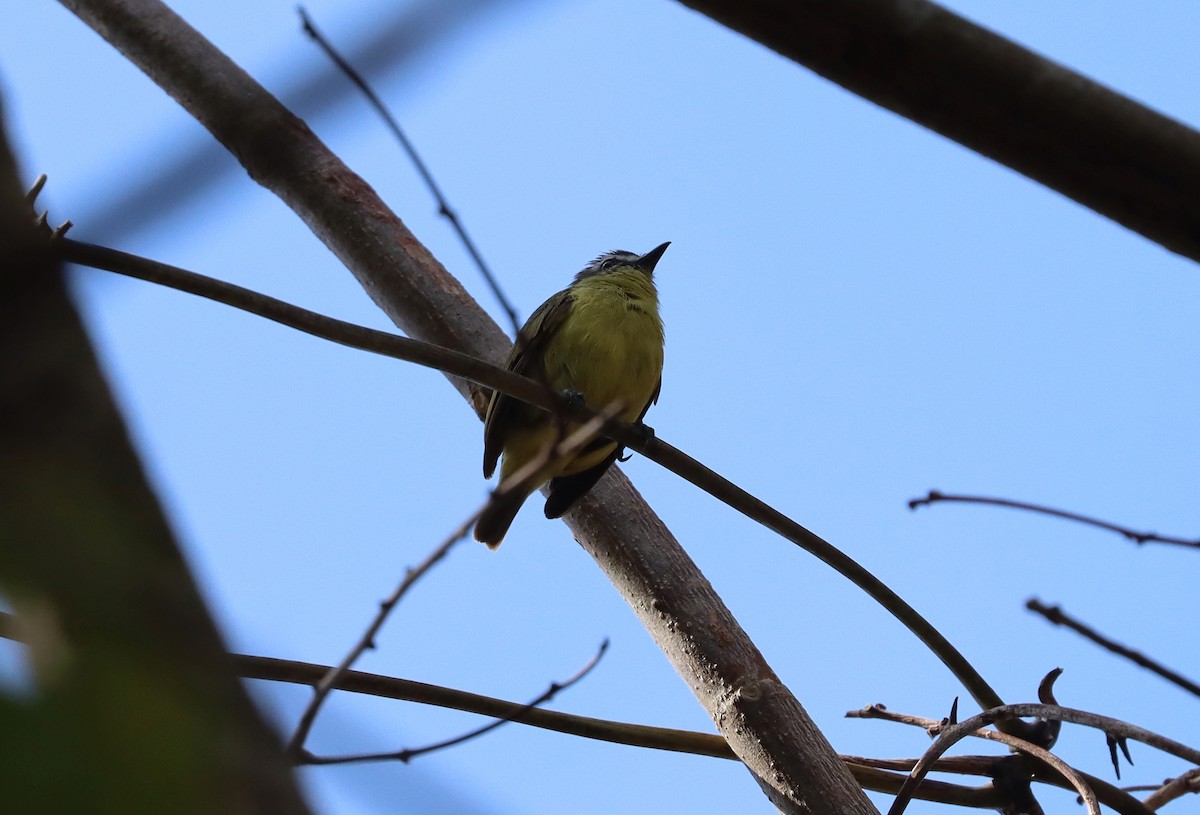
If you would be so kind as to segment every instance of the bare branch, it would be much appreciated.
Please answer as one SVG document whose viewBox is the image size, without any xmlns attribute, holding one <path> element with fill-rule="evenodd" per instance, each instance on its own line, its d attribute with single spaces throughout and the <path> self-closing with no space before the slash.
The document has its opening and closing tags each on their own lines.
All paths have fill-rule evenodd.
<svg viewBox="0 0 1200 815">
<path fill-rule="evenodd" d="M 298 12 L 301 18 L 304 31 L 364 95 L 386 124 L 407 154 L 438 204 L 438 212 L 448 220 L 507 316 L 512 327 L 514 337 L 519 332 L 521 323 L 516 311 L 466 230 L 456 212 L 451 206 L 425 163 L 392 114 L 362 75 L 341 55 L 315 26 L 304 7 L 300 5 Z"/>
<path fill-rule="evenodd" d="M 629 746 L 678 752 L 736 761 L 737 757 L 722 737 L 714 734 L 606 720 L 538 708 L 454 689 L 410 680 L 351 670 L 343 675 L 335 687 L 339 690 L 456 709 L 576 736 Z M 245 678 L 315 685 L 332 669 L 325 666 L 260 656 L 234 655 L 240 674 Z M 995 809 L 1000 802 L 999 794 L 989 786 L 969 787 L 942 782 L 926 781 L 916 797 L 923 799 L 964 806 Z M 900 789 L 905 776 L 883 771 L 890 766 L 909 771 L 917 759 L 910 759 L 902 768 L 887 761 L 854 756 L 842 756 L 857 782 L 866 789 L 894 793 Z M 955 757 L 937 762 L 936 771 L 980 774 L 994 761 L 994 757 Z M 0 612 L 0 636 L 9 637 L 16 630 L 6 615 Z"/>
<path fill-rule="evenodd" d="M 428 683 L 347 669 L 335 683 L 336 690 L 447 708 L 488 716 L 557 732 L 629 746 L 686 753 L 730 760 L 738 760 L 723 738 L 715 734 L 605 720 L 537 708 L 527 709 L 527 705 Z M 261 656 L 232 654 L 239 676 L 249 679 L 307 685 L 316 688 L 336 667 Z M 0 611 L 0 638 L 23 642 L 27 640 L 23 627 L 14 615 Z"/>
<path fill-rule="evenodd" d="M 1169 780 L 1144 800 L 1145 806 L 1151 810 L 1157 810 L 1166 804 L 1187 794 L 1200 794 L 1200 768 L 1195 768 L 1173 779 Z"/>
<path fill-rule="evenodd" d="M 978 732 L 969 733 L 977 737 L 999 740 L 997 732 L 977 730 L 1003 717 L 1035 717 L 1048 721 L 1069 722 L 1099 729 L 1109 738 L 1133 739 L 1178 757 L 1190 763 L 1200 765 L 1200 751 L 1155 733 L 1110 717 L 1055 705 L 1027 703 L 1008 705 L 981 713 L 961 725 L 971 724 Z M 1080 775 L 1105 804 L 1122 813 L 1143 813 L 1149 811 L 1148 807 L 1109 783 L 1085 773 Z M 857 711 L 848 712 L 846 716 L 856 718 L 878 718 L 922 727 L 932 735 L 939 735 L 948 726 L 946 721 L 890 712 L 881 705 L 869 705 Z M 1058 784 L 1055 776 L 1049 776 L 1043 780 Z"/>
<path fill-rule="evenodd" d="M 1200 539 L 1187 539 L 1179 537 L 1163 536 L 1156 533 L 1137 531 L 1120 525 L 1072 512 L 1015 500 L 991 497 L 947 494 L 932 489 L 924 498 L 909 500 L 908 505 L 911 511 L 923 506 L 947 502 L 968 503 L 1006 507 L 1062 518 L 1114 532 L 1139 545 L 1154 542 L 1192 548 L 1200 548 Z"/>
<path fill-rule="evenodd" d="M 1064 761 L 1046 749 L 1024 740 L 999 732 L 979 729 L 993 723 L 984 713 L 960 723 L 941 727 L 939 736 L 913 768 L 903 788 L 899 791 L 887 815 L 901 815 L 935 762 L 943 753 L 963 738 L 971 736 L 999 741 L 1015 749 L 1034 757 L 1050 766 L 1068 780 L 1080 795 L 1088 809 L 1089 815 L 1100 815 L 1099 804 L 1093 791 L 1080 775 Z"/>
<path fill-rule="evenodd" d="M 364 327 L 301 308 L 249 289 L 135 255 L 106 247 L 64 239 L 52 244 L 63 259 L 69 262 L 122 274 L 176 289 L 237 308 L 331 342 L 436 369 L 463 380 L 498 389 L 514 397 L 552 412 L 570 409 L 570 405 L 553 397 L 543 385 L 471 355 L 430 343 Z M 632 445 L 644 436 L 630 429 L 624 433 L 613 431 L 623 423 L 613 422 L 606 432 L 615 432 L 614 438 Z M 592 411 L 580 410 L 575 414 L 585 420 L 595 415 Z"/>
<path fill-rule="evenodd" d="M 1065 626 L 1111 652 L 1123 657 L 1173 683 L 1194 695 L 1200 696 L 1200 685 L 1139 652 L 1117 642 L 1070 616 L 1057 605 L 1047 606 L 1036 598 L 1029 598 L 1024 605 L 1027 609 L 1040 615 L 1053 624 Z"/>
<path fill-rule="evenodd" d="M 450 688 L 399 678 L 351 670 L 345 672 L 334 687 L 338 690 L 459 710 L 585 738 L 636 747 L 672 751 L 729 760 L 739 760 L 720 735 L 600 719 L 548 710 Z M 233 654 L 239 675 L 245 678 L 316 686 L 334 669 L 328 666 L 268 657 Z M 840 757 L 863 789 L 894 794 L 899 791 L 918 758 L 886 759 L 846 755 Z M 913 797 L 971 808 L 999 809 L 1006 799 L 991 785 L 972 787 L 925 779 Z M 976 775 L 993 774 L 997 756 L 940 757 L 933 768 L 934 772 Z M 848 717 L 888 719 L 934 730 L 942 725 L 938 720 L 889 713 L 879 705 L 848 713 Z M 1105 783 L 1088 777 L 1090 784 L 1100 792 L 1102 802 L 1131 815 L 1141 812 L 1114 796 Z M 0 611 L 0 637 L 23 641 L 22 628 L 13 616 Z M 1056 783 L 1054 778 L 1046 778 L 1047 783 Z M 888 770 L 903 770 L 903 775 Z"/>
<path fill-rule="evenodd" d="M 876 703 L 868 705 L 856 710 L 848 711 L 843 715 L 847 718 L 878 719 L 922 728 L 933 738 L 942 724 L 942 720 L 891 711 L 885 705 Z"/>
<path fill-rule="evenodd" d="M 1097 795 L 1100 801 L 1122 815 L 1146 815 L 1149 810 L 1125 791 L 1106 781 L 1087 773 L 1075 771 Z M 932 737 L 936 737 L 951 723 L 946 719 L 941 720 L 889 711 L 884 705 L 874 704 L 845 714 L 850 718 L 873 718 L 920 727 Z M 1040 772 L 1035 764 L 1015 770 L 1021 775 L 1011 781 L 1029 781 L 1035 780 L 1066 788 L 1074 788 L 1074 784 L 1066 777 L 1055 772 L 1047 773 Z M 957 767 L 953 758 L 939 758 L 933 770 L 940 772 L 975 772 L 971 765 L 975 757 L 960 757 L 960 761 L 966 759 L 966 767 Z M 979 730 L 969 735 L 995 740 L 996 732 Z M 924 797 L 920 791 L 930 782 L 925 779 L 913 793 L 914 797 Z M 1061 708 L 1043 705 L 1042 709 L 1065 710 Z M 991 774 L 998 777 L 997 767 Z M 996 757 L 989 757 L 995 763 Z"/>
<path fill-rule="evenodd" d="M 1085 774 L 1075 769 L 1049 750 L 1031 742 L 998 731 L 985 730 L 978 732 L 984 738 L 1002 743 L 1019 752 L 1030 756 L 1044 763 L 1068 781 L 1078 794 L 1090 815 L 1100 815 L 1100 803 Z"/>
<path fill-rule="evenodd" d="M 1177 757 L 1189 763 L 1200 766 L 1200 750 L 1156 733 L 1114 718 L 1081 710 L 1055 705 L 1032 703 L 1019 703 L 1006 705 L 986 711 L 973 718 L 988 717 L 982 724 L 989 724 L 1005 718 L 1020 718 L 1031 717 L 1077 724 L 1100 730 L 1108 735 L 1135 740 Z M 883 718 L 894 721 L 903 721 L 877 704 L 846 715 L 858 718 Z M 936 730 L 942 724 L 936 720 L 907 717 L 906 723 L 926 722 Z"/>
<path fill-rule="evenodd" d="M 855 93 L 1016 170 L 1177 253 L 1198 261 L 1200 254 L 1200 133 L 925 0 L 683 0 L 684 4 L 702 12 Z"/>
<path fill-rule="evenodd" d="M 303 764 L 339 764 L 389 760 L 397 760 L 406 763 L 421 755 L 452 747 L 481 736 L 548 702 L 560 692 L 569 688 L 580 681 L 592 671 L 606 652 L 609 644 L 608 640 L 604 640 L 597 652 L 575 675 L 561 683 L 553 681 L 546 691 L 511 715 L 500 718 L 483 726 L 453 738 L 419 748 L 406 749 L 393 752 L 324 757 L 305 754 Z"/>
<path fill-rule="evenodd" d="M 303 747 L 324 701 L 344 675 L 364 652 L 375 647 L 375 638 L 392 610 L 409 590 L 430 570 L 446 556 L 452 547 L 469 533 L 474 517 L 458 528 L 440 544 L 417 566 L 409 568 L 391 595 L 379 604 L 379 609 L 368 628 L 339 664 L 331 669 L 314 687 L 314 694 L 301 716 L 296 729 L 286 748 L 293 760 L 304 764 L 309 756 Z"/>
<path fill-rule="evenodd" d="M 393 593 L 380 604 L 376 615 L 362 636 L 338 666 L 330 670 L 314 688 L 314 695 L 301 717 L 296 730 L 287 747 L 287 753 L 302 763 L 345 763 L 339 760 L 319 760 L 304 750 L 304 744 L 322 704 L 344 675 L 365 651 L 375 648 L 375 639 L 391 612 L 403 597 L 420 579 L 446 556 L 454 544 L 466 537 L 482 512 L 482 508 L 475 512 L 417 566 L 409 568 Z M 566 437 L 548 445 L 541 453 L 499 485 L 488 501 L 493 502 L 513 491 L 527 490 L 530 484 L 550 462 L 572 456 L 594 439 L 606 421 L 610 420 L 621 408 L 619 402 L 611 405 Z M 562 686 L 552 685 L 548 696 L 541 697 L 529 706 L 534 707 L 544 702 L 559 690 L 572 684 L 593 668 L 607 646 L 606 642 L 601 650 L 582 672 Z M 483 733 L 493 726 L 488 726 L 473 734 L 417 751 L 404 751 L 409 757 L 456 744 Z"/>
</svg>

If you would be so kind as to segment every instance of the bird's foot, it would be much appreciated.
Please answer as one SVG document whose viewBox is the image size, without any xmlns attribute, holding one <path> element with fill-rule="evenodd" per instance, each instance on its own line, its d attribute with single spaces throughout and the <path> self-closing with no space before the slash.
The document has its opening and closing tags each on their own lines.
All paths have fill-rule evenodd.
<svg viewBox="0 0 1200 815">
<path fill-rule="evenodd" d="M 656 438 L 655 430 L 650 426 L 640 421 L 631 425 L 632 428 L 639 437 L 638 446 L 643 448 Z M 618 461 L 623 462 L 627 461 L 631 458 L 631 454 L 626 454 L 623 446 L 618 456 Z"/>
</svg>

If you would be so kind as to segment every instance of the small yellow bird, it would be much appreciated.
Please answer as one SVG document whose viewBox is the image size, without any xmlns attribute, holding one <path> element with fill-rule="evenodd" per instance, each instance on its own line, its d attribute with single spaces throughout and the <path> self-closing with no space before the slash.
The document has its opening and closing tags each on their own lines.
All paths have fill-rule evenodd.
<svg viewBox="0 0 1200 815">
<path fill-rule="evenodd" d="M 618 250 L 599 256 L 575 276 L 571 285 L 543 302 L 522 328 L 505 364 L 509 370 L 546 383 L 551 388 L 600 409 L 618 400 L 624 405 L 617 417 L 627 422 L 640 422 L 660 393 L 663 362 L 664 334 L 652 272 L 670 242 L 641 255 Z M 493 548 L 498 547 L 525 499 L 546 481 L 551 482 L 544 512 L 547 518 L 558 518 L 592 487 L 621 453 L 620 445 L 604 437 L 597 437 L 569 459 L 550 463 L 527 490 L 494 499 L 482 513 L 474 529 L 475 538 Z M 530 462 L 558 439 L 561 429 L 547 412 L 494 391 L 485 414 L 483 472 L 490 479 L 502 454 L 501 482 Z M 569 422 L 567 434 L 579 426 Z"/>
</svg>

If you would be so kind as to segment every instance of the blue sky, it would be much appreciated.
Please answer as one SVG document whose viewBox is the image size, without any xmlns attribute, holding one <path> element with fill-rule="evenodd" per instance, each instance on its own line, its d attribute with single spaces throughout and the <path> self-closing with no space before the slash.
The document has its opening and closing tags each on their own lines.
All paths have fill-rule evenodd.
<svg viewBox="0 0 1200 815">
<path fill-rule="evenodd" d="M 805 524 L 870 568 L 948 635 L 1007 701 L 1031 701 L 1042 674 L 1061 666 L 1060 701 L 1127 720 L 1187 742 L 1200 726 L 1197 701 L 1026 613 L 1022 602 L 1036 594 L 1194 677 L 1196 552 L 1153 546 L 1138 549 L 1112 535 L 1009 511 L 947 505 L 910 513 L 904 502 L 933 488 L 1024 498 L 1172 534 L 1200 536 L 1197 312 L 1200 269 L 1015 173 L 852 95 L 675 3 L 525 1 L 464 10 L 462 23 L 376 81 L 524 316 L 600 251 L 673 243 L 657 269 L 668 341 L 662 400 L 646 417 L 658 434 Z M 229 642 L 240 651 L 327 663 L 339 660 L 397 579 L 485 499 L 479 422 L 439 374 L 324 343 L 219 305 L 85 270 L 75 290 L 155 484 Z M 208 137 L 174 102 L 55 2 L 23 2 L 6 10 L 0 32 L 0 74 L 9 129 L 29 177 L 47 171 L 51 219 L 74 219 L 77 235 L 248 286 L 327 314 L 385 329 L 389 325 L 350 276 L 288 210 L 219 153 L 177 193 L 186 204 L 122 220 L 121 201 Z M 605 578 L 560 525 L 527 507 L 497 554 L 465 542 L 399 609 L 361 668 L 523 701 L 578 670 L 605 636 L 613 643 L 601 667 L 552 706 L 580 714 L 711 731 L 711 722 Z M 840 752 L 888 757 L 918 755 L 929 742 L 916 730 L 841 717 L 868 703 L 939 718 L 962 689 L 910 634 L 835 573 L 652 463 L 635 457 L 625 468 Z M 770 811 L 751 777 L 733 762 L 639 751 L 510 725 L 484 739 L 404 765 L 305 770 L 303 782 L 323 812 Z M 1194 127 L 1199 124 L 1200 14 L 1192 3 L 1004 3 L 951 2 L 958 11 Z M 338 103 L 296 109 L 491 312 L 502 314 L 386 130 L 348 87 Z M 302 75 L 324 71 L 323 57 L 300 34 L 292 0 L 233 4 L 181 0 L 172 6 L 270 89 L 286 97 Z M 313 747 L 330 752 L 417 746 L 477 724 L 468 715 L 340 694 L 317 725 Z M 310 1 L 316 22 L 347 51 L 369 38 L 397 3 Z M 1059 752 L 1078 767 L 1111 779 L 1102 735 L 1067 728 Z M 301 710 L 305 690 L 254 685 L 256 694 L 284 729 Z M 1185 769 L 1137 745 L 1125 781 L 1154 782 Z M 1047 807 L 1067 808 L 1068 794 L 1046 792 Z"/>
</svg>

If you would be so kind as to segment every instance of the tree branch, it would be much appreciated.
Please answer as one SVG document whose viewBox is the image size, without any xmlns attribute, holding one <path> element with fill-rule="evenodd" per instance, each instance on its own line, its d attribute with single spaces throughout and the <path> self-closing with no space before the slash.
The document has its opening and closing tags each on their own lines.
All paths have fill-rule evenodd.
<svg viewBox="0 0 1200 815">
<path fill-rule="evenodd" d="M 1097 795 L 1100 802 L 1122 815 L 1148 815 L 1149 809 L 1126 791 L 1091 774 L 1075 771 Z M 852 718 L 875 718 L 920 727 L 932 737 L 936 737 L 950 722 L 891 711 L 880 705 L 869 705 L 861 709 L 847 712 L 846 716 Z M 1053 770 L 1046 772 L 1041 768 L 1046 765 L 1029 764 L 1013 769 L 1020 774 L 1014 779 L 1026 784 L 1031 781 L 1039 781 L 1067 789 L 1076 788 L 1066 777 Z M 976 730 L 969 734 L 981 738 L 1000 740 L 993 737 L 1004 735 L 990 731 Z M 914 793 L 914 797 L 922 797 L 920 791 L 929 782 L 924 780 Z M 1067 710 L 1051 705 L 1039 705 L 1044 710 Z M 945 763 L 954 759 L 943 759 Z M 1083 714 L 1090 717 L 1095 714 Z"/>
<path fill-rule="evenodd" d="M 1100 646 L 1152 672 L 1196 696 L 1200 696 L 1200 684 L 1164 666 L 1140 652 L 1107 637 L 1069 615 L 1058 606 L 1046 606 L 1036 598 L 1029 598 L 1025 604 L 1027 609 L 1042 616 L 1053 624 L 1062 625 L 1076 632 Z"/>
<path fill-rule="evenodd" d="M 1200 768 L 1194 768 L 1175 778 L 1170 779 L 1144 800 L 1145 806 L 1152 811 L 1157 810 L 1171 801 L 1188 794 L 1200 794 Z"/>
<path fill-rule="evenodd" d="M 298 9 L 304 31 L 330 59 L 342 74 L 363 93 L 371 107 L 375 109 L 411 161 L 437 203 L 439 214 L 447 219 L 509 320 L 514 336 L 519 332 L 521 325 L 517 312 L 467 231 L 457 213 L 452 207 L 426 164 L 389 109 L 367 81 L 316 27 L 305 8 L 301 5 Z"/>
<path fill-rule="evenodd" d="M 1073 512 L 1016 500 L 992 497 L 954 494 L 946 494 L 933 489 L 924 497 L 907 501 L 911 511 L 923 506 L 931 506 L 936 503 L 966 503 L 995 506 L 1017 509 L 1064 519 L 1114 532 L 1139 545 L 1153 542 L 1200 549 L 1200 539 L 1187 539 L 1179 537 L 1163 536 L 1156 533 L 1139 531 L 1127 527 Z"/>
<path fill-rule="evenodd" d="M 544 692 L 509 716 L 500 717 L 493 721 L 460 735 L 418 748 L 407 748 L 397 751 L 334 756 L 317 756 L 304 750 L 302 759 L 304 764 L 321 765 L 340 764 L 395 760 L 407 763 L 418 756 L 450 748 L 474 739 L 515 720 L 520 716 L 550 701 L 559 693 L 578 683 L 594 669 L 606 652 L 609 645 L 607 638 L 601 644 L 598 650 L 580 670 L 563 682 L 552 682 Z"/>
<path fill-rule="evenodd" d="M 236 156 L 254 179 L 281 197 L 338 256 L 390 318 L 412 336 L 493 362 L 503 359 L 509 344 L 502 332 L 363 181 L 334 156 L 301 121 L 169 9 L 155 0 L 62 0 L 66 5 L 166 90 Z M 810 812 L 815 801 L 832 813 L 870 813 L 875 811 L 798 701 L 781 682 L 690 559 L 617 468 L 613 468 L 566 519 L 583 547 L 604 569 L 772 801 L 785 812 Z M 451 382 L 481 413 L 486 395 L 459 378 Z"/>
<path fill-rule="evenodd" d="M 301 760 L 305 763 L 347 763 L 339 760 L 319 760 L 306 751 L 304 745 L 321 706 L 329 694 L 338 684 L 341 678 L 366 651 L 375 647 L 375 639 L 391 612 L 405 595 L 424 575 L 445 558 L 453 546 L 468 535 L 485 508 L 473 513 L 417 566 L 409 568 L 391 595 L 381 602 L 373 620 L 339 665 L 332 669 L 314 686 L 314 696 L 302 714 L 295 731 L 286 748 L 293 760 Z M 522 491 L 529 489 L 529 483 L 552 460 L 559 460 L 572 456 L 597 436 L 602 425 L 620 410 L 620 403 L 609 406 L 605 411 L 589 420 L 565 438 L 549 444 L 541 453 L 503 481 L 489 498 L 489 503 L 515 490 Z M 563 684 L 553 684 L 548 692 L 530 704 L 531 708 L 548 701 L 553 695 L 578 681 L 595 666 L 608 646 L 606 641 L 595 658 L 577 675 Z M 498 725 L 492 724 L 478 731 L 426 749 L 402 751 L 403 762 L 420 753 L 450 746 L 482 734 Z M 369 760 L 359 757 L 353 761 Z"/>
<path fill-rule="evenodd" d="M 723 738 L 715 734 L 600 719 L 539 708 L 446 687 L 390 676 L 351 670 L 345 671 L 335 684 L 336 690 L 459 710 L 565 734 L 617 744 L 731 760 L 738 760 Z M 238 675 L 250 679 L 317 686 L 333 669 L 328 666 L 269 657 L 233 654 Z M 896 794 L 902 787 L 906 776 L 893 771 L 909 772 L 919 759 L 881 759 L 843 754 L 842 759 L 858 783 L 867 790 Z M 1007 799 L 992 784 L 972 787 L 925 779 L 915 794 L 915 798 L 971 808 L 1000 809 Z M 937 772 L 987 776 L 998 759 L 994 756 L 960 756 L 939 759 L 933 770 Z M 928 728 L 940 724 L 934 720 L 897 715 L 868 708 L 846 714 L 863 718 L 885 718 Z M 13 615 L 0 612 L 0 638 L 25 641 L 21 626 Z M 1101 800 L 1125 813 L 1120 800 L 1102 796 Z M 1066 786 L 1050 777 L 1046 782 Z M 1145 815 L 1134 810 L 1128 815 Z"/>
<path fill-rule="evenodd" d="M 1185 257 L 1200 261 L 1200 133 L 925 0 L 681 0 L 685 4 L 857 94 L 1011 168 Z"/>
<path fill-rule="evenodd" d="M 1020 703 L 1005 705 L 979 714 L 969 720 L 976 723 L 975 728 L 994 723 L 1006 718 L 1037 717 L 1044 720 L 1076 724 L 1100 730 L 1110 737 L 1135 740 L 1181 759 L 1191 764 L 1200 766 L 1200 749 L 1194 748 L 1154 732 L 1112 717 L 1057 705 L 1033 703 Z M 923 727 L 932 735 L 937 735 L 944 723 L 937 720 L 893 713 L 878 705 L 870 705 L 859 710 L 847 712 L 846 716 L 856 718 L 879 718 Z"/>
<path fill-rule="evenodd" d="M 1079 794 L 1090 815 L 1100 815 L 1099 804 L 1095 793 L 1077 771 L 1047 749 L 1031 742 L 999 732 L 979 729 L 985 725 L 993 723 L 984 713 L 960 723 L 947 722 L 940 727 L 938 737 L 912 769 L 908 779 L 896 797 L 887 815 L 901 815 L 937 759 L 956 743 L 968 735 L 1002 742 L 1013 749 L 1034 757 L 1064 777 Z"/>
</svg>

